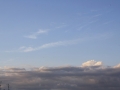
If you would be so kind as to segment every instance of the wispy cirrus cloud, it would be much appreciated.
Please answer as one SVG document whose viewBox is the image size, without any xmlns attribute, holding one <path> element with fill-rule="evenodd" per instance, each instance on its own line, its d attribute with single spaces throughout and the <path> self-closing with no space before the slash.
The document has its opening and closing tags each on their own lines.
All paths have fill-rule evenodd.
<svg viewBox="0 0 120 90">
<path fill-rule="evenodd" d="M 44 30 L 40 29 L 39 31 L 35 32 L 30 35 L 24 36 L 24 37 L 33 39 L 37 39 L 37 36 L 40 36 L 38 35 L 48 33 L 48 29 L 46 30 Z"/>
<path fill-rule="evenodd" d="M 66 46 L 79 43 L 80 42 L 84 41 L 84 39 L 82 39 L 78 38 L 78 39 L 71 40 L 61 41 L 53 42 L 44 44 L 40 46 L 36 47 L 30 47 L 22 46 L 15 50 L 8 50 L 4 52 L 30 52 L 40 50 L 42 49 L 55 47 L 62 46 Z"/>
<path fill-rule="evenodd" d="M 98 17 L 102 15 L 103 14 L 97 14 L 93 16 L 91 17 Z"/>
<path fill-rule="evenodd" d="M 98 34 L 94 36 L 90 37 L 87 36 L 83 38 L 79 38 L 71 40 L 60 41 L 47 43 L 39 46 L 38 47 L 34 47 L 28 46 L 29 47 L 25 46 L 19 47 L 18 49 L 14 50 L 8 50 L 4 52 L 30 52 L 39 50 L 49 48 L 61 46 L 66 46 L 80 43 L 91 40 L 94 40 L 104 38 L 104 39 L 109 37 L 109 34 L 107 33 L 104 34 Z"/>
<path fill-rule="evenodd" d="M 73 40 L 63 41 L 53 42 L 49 43 L 41 45 L 42 46 L 37 47 L 33 48 L 35 47 L 27 47 L 23 46 L 19 48 L 19 51 L 24 52 L 28 52 L 35 51 L 47 48 L 55 47 L 59 46 L 63 46 L 79 43 L 77 42 L 82 41 L 82 39 L 77 39 Z"/>
<path fill-rule="evenodd" d="M 30 52 L 40 50 L 42 49 L 56 47 L 61 46 L 65 46 L 79 43 L 80 42 L 84 41 L 84 40 L 79 38 L 79 39 L 70 40 L 62 41 L 53 42 L 44 44 L 40 46 L 36 47 L 29 47 L 23 46 L 15 50 L 8 50 L 4 52 Z"/>
</svg>

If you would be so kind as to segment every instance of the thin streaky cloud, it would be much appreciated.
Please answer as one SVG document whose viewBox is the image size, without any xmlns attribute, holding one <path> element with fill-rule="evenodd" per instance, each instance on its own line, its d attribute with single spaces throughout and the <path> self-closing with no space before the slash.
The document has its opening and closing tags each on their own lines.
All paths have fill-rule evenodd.
<svg viewBox="0 0 120 90">
<path fill-rule="evenodd" d="M 60 26 L 55 27 L 58 29 L 61 28 L 68 26 L 65 24 L 64 24 Z"/>
<path fill-rule="evenodd" d="M 41 45 L 42 46 L 34 47 L 29 47 L 23 46 L 15 50 L 12 50 L 8 51 L 8 50 L 4 52 L 30 52 L 40 50 L 42 49 L 55 47 L 60 46 L 65 46 L 79 43 L 80 41 L 84 41 L 84 39 L 82 39 L 78 38 L 80 39 L 69 40 L 65 41 L 61 41 L 53 42 Z"/>
<path fill-rule="evenodd" d="M 103 14 L 97 14 L 92 17 L 98 17 L 102 15 Z"/>
<path fill-rule="evenodd" d="M 87 41 L 97 39 L 103 38 L 103 36 L 105 40 L 105 36 L 107 39 L 109 37 L 107 32 L 106 34 L 105 34 L 99 34 L 92 37 L 88 37 L 80 38 L 72 40 L 63 41 L 59 41 L 50 43 L 44 44 L 38 47 L 32 48 L 34 47 L 22 47 L 24 48 L 20 50 L 23 52 L 28 52 L 40 50 L 42 49 L 55 47 L 60 46 L 65 46 L 75 44 L 82 43 L 80 42 Z"/>
<path fill-rule="evenodd" d="M 64 46 L 78 43 L 80 40 L 81 39 L 77 39 L 75 40 L 61 41 L 55 42 L 44 44 L 38 47 L 32 48 L 34 47 L 25 47 L 21 49 L 19 49 L 20 51 L 25 52 L 37 51 L 38 50 L 48 48 L 60 46 Z M 21 48 L 21 47 L 20 46 L 20 48 Z"/>
<path fill-rule="evenodd" d="M 111 23 L 113 21 L 110 21 L 102 23 L 105 24 L 105 25 Z"/>
<path fill-rule="evenodd" d="M 82 30 L 84 28 L 88 27 L 89 25 L 94 23 L 98 21 L 98 19 L 94 20 L 87 22 L 84 24 L 80 26 L 79 27 L 77 30 Z"/>
<path fill-rule="evenodd" d="M 40 30 L 36 33 L 38 34 L 47 33 L 47 30 Z"/>
<path fill-rule="evenodd" d="M 35 32 L 30 35 L 24 36 L 24 37 L 33 39 L 37 39 L 37 37 L 41 34 L 49 33 L 48 32 L 48 30 L 44 30 L 40 29 L 39 31 Z"/>
<path fill-rule="evenodd" d="M 107 34 L 99 34 L 92 37 L 87 36 L 83 38 L 79 38 L 71 40 L 61 41 L 53 42 L 44 44 L 40 46 L 36 47 L 29 47 L 23 46 L 15 50 L 8 51 L 8 50 L 4 52 L 30 52 L 40 50 L 42 49 L 55 47 L 62 46 L 66 46 L 80 43 L 86 41 L 92 40 L 99 39 L 104 37 L 104 39 L 107 38 L 109 38 L 108 34 L 109 36 L 109 33 L 105 33 Z"/>
</svg>

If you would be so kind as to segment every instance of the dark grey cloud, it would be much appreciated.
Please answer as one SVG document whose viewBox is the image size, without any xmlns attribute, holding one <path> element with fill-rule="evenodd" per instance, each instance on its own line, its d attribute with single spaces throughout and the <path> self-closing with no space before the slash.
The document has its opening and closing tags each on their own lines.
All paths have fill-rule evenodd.
<svg viewBox="0 0 120 90">
<path fill-rule="evenodd" d="M 0 69 L 0 81 L 2 81 L 2 89 L 7 89 L 7 85 L 6 84 L 10 83 L 10 89 L 13 90 L 120 90 L 120 69 L 118 66 L 117 68 L 111 67 L 103 67 L 99 65 L 100 66 L 96 66 L 78 67 L 69 66 L 65 67 L 49 67 L 37 68 L 33 68 L 30 70 L 29 71 L 24 69 L 25 68 L 8 68 Z"/>
</svg>

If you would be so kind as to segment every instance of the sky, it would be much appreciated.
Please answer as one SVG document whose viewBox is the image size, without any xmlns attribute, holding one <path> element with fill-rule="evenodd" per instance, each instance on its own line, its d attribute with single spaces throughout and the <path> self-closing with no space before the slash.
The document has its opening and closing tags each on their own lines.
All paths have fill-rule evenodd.
<svg viewBox="0 0 120 90">
<path fill-rule="evenodd" d="M 48 66 L 52 67 L 57 66 L 67 65 L 80 66 L 84 62 L 91 60 L 102 61 L 106 65 L 114 66 L 120 63 L 120 34 L 119 36 L 120 30 L 120 10 L 119 12 L 120 5 L 120 1 L 118 0 L 61 0 L 58 1 L 54 0 L 34 0 L 36 1 L 30 0 L 1 0 L 0 3 L 0 60 L 0 66 L 2 67 L 6 66 L 19 67 Z"/>
<path fill-rule="evenodd" d="M 7 89 L 6 84 L 10 83 L 10 90 L 72 90 L 120 90 L 120 28 L 120 0 L 0 0 L 0 83 L 2 80 L 2 89 Z"/>
</svg>

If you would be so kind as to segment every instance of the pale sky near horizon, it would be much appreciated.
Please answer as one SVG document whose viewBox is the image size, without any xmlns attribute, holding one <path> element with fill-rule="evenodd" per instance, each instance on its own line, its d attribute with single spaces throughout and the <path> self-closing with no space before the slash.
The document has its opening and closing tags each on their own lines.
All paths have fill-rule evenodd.
<svg viewBox="0 0 120 90">
<path fill-rule="evenodd" d="M 120 6 L 120 0 L 0 0 L 0 67 L 7 66 L 58 66 L 67 65 L 80 66 L 84 62 L 91 60 L 102 61 L 106 65 L 115 65 L 120 63 Z"/>
</svg>

